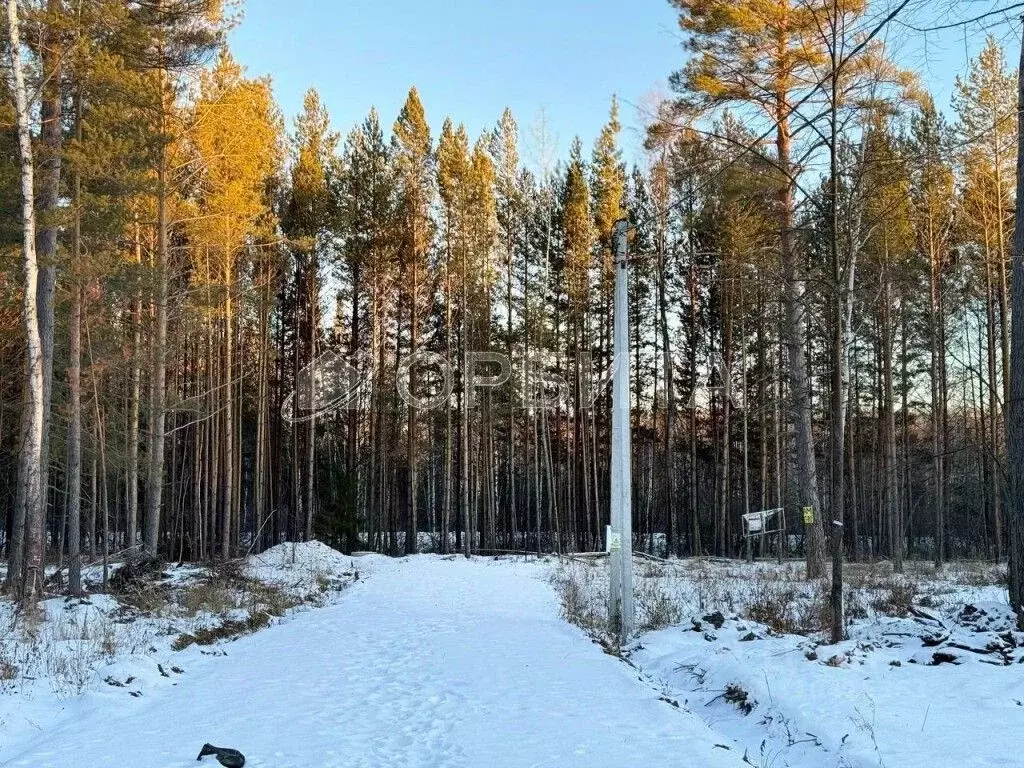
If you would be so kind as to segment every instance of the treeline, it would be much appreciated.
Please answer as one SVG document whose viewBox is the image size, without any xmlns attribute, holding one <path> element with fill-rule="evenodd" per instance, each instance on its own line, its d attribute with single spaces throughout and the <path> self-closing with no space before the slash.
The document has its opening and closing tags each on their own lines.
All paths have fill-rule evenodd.
<svg viewBox="0 0 1024 768">
<path fill-rule="evenodd" d="M 67 566 L 71 591 L 78 591 L 81 561 L 136 547 L 173 559 L 225 558 L 286 540 L 318 537 L 340 547 L 388 552 L 600 549 L 609 515 L 610 392 L 599 383 L 612 361 L 612 227 L 620 217 L 630 219 L 635 544 L 658 553 L 738 555 L 743 512 L 785 506 L 790 542 L 807 551 L 812 574 L 824 568 L 825 517 L 845 520 L 845 553 L 852 558 L 1001 557 L 1006 553 L 1002 501 L 1003 413 L 1009 378 L 1008 266 L 1016 169 L 1015 77 L 992 38 L 958 84 L 949 122 L 915 80 L 894 66 L 879 43 L 857 47 L 853 29 L 870 17 L 863 3 L 765 10 L 754 2 L 677 2 L 690 59 L 670 80 L 678 95 L 651 116 L 642 165 L 624 164 L 616 101 L 592 149 L 575 140 L 567 158 L 556 160 L 541 123 L 532 133 L 533 166 L 521 161 L 521 131 L 508 110 L 480 137 L 448 118 L 435 136 L 415 88 L 389 130 L 375 111 L 341 137 L 314 90 L 288 131 L 264 79 L 250 79 L 231 57 L 223 37 L 231 21 L 212 0 L 50 0 L 20 3 L 26 93 L 39 95 L 30 115 L 39 275 L 34 302 L 24 302 L 21 172 L 14 79 L 0 81 L 0 489 L 13 589 L 39 592 L 43 560 Z M 325 353 L 350 359 L 366 382 L 348 408 L 304 413 L 295 396 Z M 472 352 L 502 352 L 514 362 L 508 383 L 466 392 L 462 381 Z M 406 365 L 412 354 L 443 355 L 453 374 L 451 394 L 432 409 L 409 406 L 399 388 L 435 397 L 444 383 L 438 364 Z M 28 304 L 38 310 L 41 444 L 30 452 L 33 368 Z M 39 494 L 30 494 L 32 466 L 40 473 Z M 7 33 L 2 60 L 14 60 Z"/>
</svg>

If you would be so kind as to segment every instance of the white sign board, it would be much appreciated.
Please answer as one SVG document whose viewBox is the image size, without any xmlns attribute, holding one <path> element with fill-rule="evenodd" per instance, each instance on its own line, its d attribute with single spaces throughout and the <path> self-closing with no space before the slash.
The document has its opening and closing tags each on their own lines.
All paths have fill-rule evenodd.
<svg viewBox="0 0 1024 768">
<path fill-rule="evenodd" d="M 764 534 L 777 533 L 781 525 L 779 521 L 779 513 L 783 510 L 779 509 L 770 509 L 746 513 L 742 516 L 744 527 L 744 535 L 760 535 Z M 768 529 L 773 520 L 777 523 L 775 529 Z"/>
</svg>

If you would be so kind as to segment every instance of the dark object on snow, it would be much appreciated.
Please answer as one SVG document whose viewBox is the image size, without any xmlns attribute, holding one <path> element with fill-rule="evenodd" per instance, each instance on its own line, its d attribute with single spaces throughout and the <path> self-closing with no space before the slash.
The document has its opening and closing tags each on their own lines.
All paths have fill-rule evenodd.
<svg viewBox="0 0 1024 768">
<path fill-rule="evenodd" d="M 725 621 L 725 618 L 720 611 L 716 611 L 708 615 L 703 616 L 703 621 L 710 623 L 716 630 L 720 629 L 723 625 Z"/>
<path fill-rule="evenodd" d="M 228 748 L 222 748 L 206 743 L 203 746 L 197 758 L 197 761 L 208 755 L 214 755 L 219 763 L 226 768 L 242 768 L 245 763 L 245 758 L 243 754 L 237 750 Z"/>
<path fill-rule="evenodd" d="M 980 607 L 972 604 L 965 604 L 957 617 L 957 622 L 961 625 L 972 629 L 976 632 L 994 632 L 1011 631 L 1016 628 L 1017 617 L 1009 606 L 1002 606 L 984 605 Z"/>
<path fill-rule="evenodd" d="M 164 563 L 159 558 L 138 552 L 133 552 L 126 558 L 124 563 L 113 575 L 109 581 L 109 590 L 114 593 L 120 593 L 137 592 L 147 584 L 162 577 Z"/>
</svg>

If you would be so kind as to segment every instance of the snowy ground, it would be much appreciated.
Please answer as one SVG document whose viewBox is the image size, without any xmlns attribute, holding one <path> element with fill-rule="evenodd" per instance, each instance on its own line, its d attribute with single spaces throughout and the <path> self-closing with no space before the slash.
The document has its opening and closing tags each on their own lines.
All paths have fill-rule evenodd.
<svg viewBox="0 0 1024 768">
<path fill-rule="evenodd" d="M 816 589 L 799 579 L 799 567 L 691 561 L 669 567 L 638 563 L 638 606 L 646 629 L 619 660 L 562 616 L 600 610 L 604 566 L 528 559 L 346 557 L 315 544 L 278 546 L 244 568 L 246 576 L 282 588 L 298 604 L 258 631 L 211 645 L 186 644 L 179 639 L 254 614 L 257 598 L 237 595 L 217 614 L 169 609 L 165 615 L 116 623 L 125 608 L 101 595 L 83 605 L 51 600 L 38 653 L 50 659 L 59 649 L 65 662 L 18 658 L 31 643 L 7 640 L 0 661 L 18 667 L 0 696 L 0 766 L 181 768 L 193 764 L 203 742 L 240 749 L 253 768 L 375 768 L 379 766 L 619 767 L 624 766 L 851 768 L 977 767 L 1022 765 L 1016 738 L 1024 719 L 1024 635 L 1013 628 L 996 569 L 951 569 L 936 575 L 923 566 L 900 578 L 878 569 L 850 569 L 851 640 L 829 647 L 808 627 L 816 621 Z M 204 577 L 200 568 L 166 575 L 175 589 Z"/>
<path fill-rule="evenodd" d="M 18 613 L 9 602 L 0 603 L 0 765 L 8 764 L 20 743 L 53 741 L 66 723 L 74 723 L 94 712 L 99 719 L 124 710 L 126 700 L 139 703 L 160 695 L 164 689 L 182 686 L 209 660 L 225 654 L 227 646 L 214 642 L 219 636 L 243 634 L 277 622 L 293 620 L 299 613 L 338 601 L 348 585 L 382 558 L 373 557 L 354 560 L 316 542 L 279 546 L 251 559 L 228 578 L 200 566 L 169 566 L 141 586 L 116 595 L 92 594 L 85 599 L 53 598 L 42 603 L 43 620 L 30 620 Z M 103 570 L 96 565 L 83 570 L 83 581 L 98 592 Z M 81 765 L 117 765 L 115 758 L 91 758 Z"/>
<path fill-rule="evenodd" d="M 813 627 L 822 624 L 820 589 L 800 579 L 801 566 L 689 561 L 673 566 L 639 563 L 638 606 L 642 623 L 673 625 L 641 634 L 627 656 L 650 684 L 735 744 L 751 765 L 817 768 L 934 768 L 939 765 L 978 768 L 1023 765 L 1018 738 L 1024 723 L 1024 637 L 1007 605 L 1001 570 L 990 566 L 951 566 L 937 575 L 930 566 L 910 564 L 906 575 L 895 575 L 885 567 L 848 567 L 848 641 L 832 646 Z M 579 590 L 602 602 L 604 566 L 574 563 L 559 570 L 560 582 L 570 578 Z"/>
<path fill-rule="evenodd" d="M 2 746 L 0 762 L 4 766 L 60 767 L 145 766 L 152 768 L 193 765 L 202 742 L 240 749 L 254 768 L 377 768 L 381 766 L 670 766 L 740 767 L 740 757 L 700 720 L 661 700 L 632 670 L 559 618 L 557 599 L 542 568 L 534 564 L 423 556 L 398 560 L 370 557 L 364 574 L 335 605 L 296 615 L 277 625 L 219 647 L 222 657 L 201 656 L 193 647 L 164 660 L 186 671 L 133 697 L 120 688 L 94 692 L 68 703 L 61 717 Z"/>
</svg>

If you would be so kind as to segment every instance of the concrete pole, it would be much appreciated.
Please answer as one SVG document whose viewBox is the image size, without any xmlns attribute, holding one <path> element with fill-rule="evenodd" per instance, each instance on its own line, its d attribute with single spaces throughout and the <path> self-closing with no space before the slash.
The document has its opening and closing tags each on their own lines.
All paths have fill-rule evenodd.
<svg viewBox="0 0 1024 768">
<path fill-rule="evenodd" d="M 620 646 L 628 641 L 634 630 L 631 498 L 631 429 L 629 378 L 630 374 L 627 241 L 628 222 L 623 219 L 615 223 L 613 234 L 615 266 L 614 355 L 615 368 L 612 403 L 611 535 L 609 543 L 610 567 L 609 611 L 610 631 L 618 636 Z"/>
</svg>

